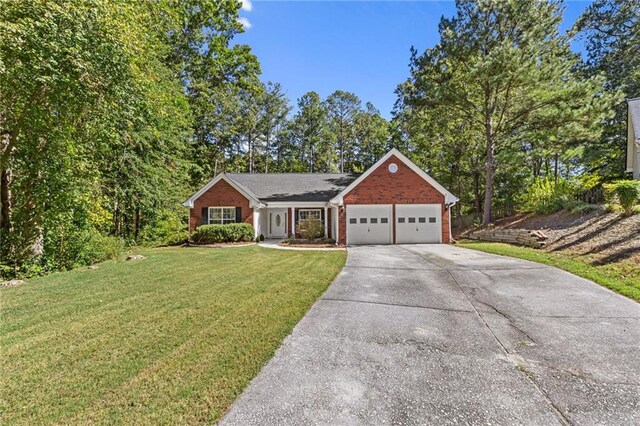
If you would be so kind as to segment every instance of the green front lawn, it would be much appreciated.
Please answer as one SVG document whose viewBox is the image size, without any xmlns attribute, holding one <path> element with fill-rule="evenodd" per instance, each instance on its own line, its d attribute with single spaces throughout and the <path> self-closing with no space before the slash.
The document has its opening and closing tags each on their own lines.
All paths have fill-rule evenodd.
<svg viewBox="0 0 640 426">
<path fill-rule="evenodd" d="M 588 255 L 582 255 L 568 251 L 548 252 L 531 248 L 511 245 L 503 243 L 477 242 L 463 242 L 456 244 L 461 247 L 534 261 L 559 268 L 595 282 L 630 298 L 640 302 L 640 265 L 632 260 L 626 260 L 604 265 L 596 265 L 597 257 Z"/>
<path fill-rule="evenodd" d="M 300 319 L 323 292 L 343 266 L 346 256 L 344 251 L 283 251 L 252 246 L 220 249 L 188 248 L 171 248 L 140 251 L 148 258 L 138 261 L 114 261 L 103 263 L 98 270 L 75 270 L 31 280 L 24 286 L 0 289 L 0 335 L 2 350 L 0 373 L 0 424 L 80 423 L 161 424 L 209 423 L 219 418 L 266 362 Z"/>
</svg>

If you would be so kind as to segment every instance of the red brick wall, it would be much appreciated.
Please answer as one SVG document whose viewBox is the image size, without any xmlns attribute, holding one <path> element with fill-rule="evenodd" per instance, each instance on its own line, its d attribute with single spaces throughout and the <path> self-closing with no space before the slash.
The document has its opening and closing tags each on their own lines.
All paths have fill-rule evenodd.
<svg viewBox="0 0 640 426">
<path fill-rule="evenodd" d="M 350 204 L 442 204 L 442 237 L 443 243 L 449 243 L 449 214 L 444 205 L 444 195 L 437 190 L 395 156 L 391 156 L 388 160 L 376 169 L 344 197 L 344 208 L 340 208 L 339 221 L 340 244 L 346 244 L 346 206 Z M 396 163 L 399 170 L 395 173 L 389 173 L 388 168 L 389 163 Z M 393 243 L 396 243 L 395 232 L 395 206 L 393 212 Z"/>
<path fill-rule="evenodd" d="M 194 201 L 194 206 L 190 211 L 190 217 L 189 224 L 191 233 L 202 223 L 201 212 L 203 207 L 229 206 L 242 207 L 242 216 L 243 222 L 248 223 L 253 225 L 253 210 L 249 205 L 249 200 L 222 178 L 204 194 Z"/>
</svg>

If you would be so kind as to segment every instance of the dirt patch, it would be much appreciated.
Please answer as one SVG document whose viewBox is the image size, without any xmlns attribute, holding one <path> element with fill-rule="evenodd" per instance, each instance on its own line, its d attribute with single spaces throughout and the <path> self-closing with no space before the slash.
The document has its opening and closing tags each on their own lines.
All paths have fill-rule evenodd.
<svg viewBox="0 0 640 426">
<path fill-rule="evenodd" d="M 640 262 L 640 214 L 626 217 L 613 213 L 606 213 L 602 209 L 591 213 L 574 215 L 563 212 L 542 216 L 529 216 L 522 214 L 500 220 L 495 226 L 502 228 L 515 229 L 539 230 L 548 236 L 547 244 L 543 250 L 547 251 L 570 250 L 579 254 L 591 254 L 597 256 L 596 264 L 606 264 L 628 259 Z"/>
</svg>

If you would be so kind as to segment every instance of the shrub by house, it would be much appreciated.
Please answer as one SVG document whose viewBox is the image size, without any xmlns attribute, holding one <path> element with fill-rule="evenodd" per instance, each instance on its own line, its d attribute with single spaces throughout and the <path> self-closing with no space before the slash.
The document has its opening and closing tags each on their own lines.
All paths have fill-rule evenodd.
<svg viewBox="0 0 640 426">
<path fill-rule="evenodd" d="M 249 242 L 254 240 L 255 229 L 252 225 L 244 223 L 221 224 L 212 225 L 203 225 L 197 228 L 191 237 L 191 241 L 198 244 L 207 244 L 233 242 Z"/>
</svg>

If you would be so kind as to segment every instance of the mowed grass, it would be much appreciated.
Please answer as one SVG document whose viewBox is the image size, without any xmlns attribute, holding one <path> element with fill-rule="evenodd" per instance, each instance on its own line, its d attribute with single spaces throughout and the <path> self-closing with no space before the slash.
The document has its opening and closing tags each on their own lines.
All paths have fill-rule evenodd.
<svg viewBox="0 0 640 426">
<path fill-rule="evenodd" d="M 640 302 L 640 265 L 632 260 L 625 260 L 610 264 L 598 265 L 598 257 L 591 255 L 583 255 L 567 251 L 547 252 L 531 248 L 511 245 L 503 243 L 477 242 L 462 242 L 457 244 L 462 247 L 533 261 L 556 267 L 590 280 L 639 302 Z"/>
<path fill-rule="evenodd" d="M 76 270 L 34 279 L 19 287 L 0 289 L 2 358 L 0 370 L 0 424 L 75 424 L 98 423 L 136 424 L 181 424 L 210 423 L 219 418 L 261 368 L 314 302 L 324 291 L 344 264 L 346 253 L 342 251 L 283 251 L 252 246 L 226 249 L 170 248 L 141 251 L 147 258 L 140 261 L 115 261 L 103 263 L 98 270 Z"/>
</svg>

